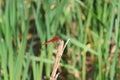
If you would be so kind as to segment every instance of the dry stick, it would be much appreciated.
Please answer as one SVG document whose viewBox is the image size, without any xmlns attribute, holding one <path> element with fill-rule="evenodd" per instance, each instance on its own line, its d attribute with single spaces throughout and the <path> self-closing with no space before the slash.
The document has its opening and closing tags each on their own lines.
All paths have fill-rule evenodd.
<svg viewBox="0 0 120 80">
<path fill-rule="evenodd" d="M 56 73 L 58 66 L 60 60 L 64 50 L 70 39 L 69 38 L 65 44 L 64 46 L 64 41 L 62 40 L 60 40 L 57 48 L 57 53 L 54 64 L 52 73 L 50 79 L 51 80 L 57 80 L 57 78 L 59 74 L 60 73 L 56 74 Z"/>
</svg>

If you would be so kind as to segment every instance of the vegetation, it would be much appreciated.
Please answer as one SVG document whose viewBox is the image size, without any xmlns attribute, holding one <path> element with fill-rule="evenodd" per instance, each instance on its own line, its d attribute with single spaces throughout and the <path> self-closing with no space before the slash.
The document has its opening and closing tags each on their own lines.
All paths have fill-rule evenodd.
<svg viewBox="0 0 120 80">
<path fill-rule="evenodd" d="M 0 80 L 49 80 L 53 65 L 55 57 L 55 47 L 54 43 L 50 43 L 50 44 L 45 46 L 41 46 L 41 44 L 57 35 L 61 37 L 65 42 L 69 37 L 70 41 L 62 56 L 58 70 L 60 73 L 58 77 L 59 79 L 68 80 L 120 80 L 120 0 L 0 0 Z"/>
</svg>

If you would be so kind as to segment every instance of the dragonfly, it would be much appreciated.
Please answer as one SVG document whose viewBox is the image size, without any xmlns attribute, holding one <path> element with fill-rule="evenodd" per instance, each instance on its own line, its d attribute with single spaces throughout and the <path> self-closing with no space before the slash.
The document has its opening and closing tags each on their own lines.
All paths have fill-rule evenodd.
<svg viewBox="0 0 120 80">
<path fill-rule="evenodd" d="M 59 42 L 59 40 L 61 40 L 59 36 L 56 36 L 46 42 L 42 44 L 43 45 L 41 46 L 46 45 L 52 42 Z"/>
</svg>

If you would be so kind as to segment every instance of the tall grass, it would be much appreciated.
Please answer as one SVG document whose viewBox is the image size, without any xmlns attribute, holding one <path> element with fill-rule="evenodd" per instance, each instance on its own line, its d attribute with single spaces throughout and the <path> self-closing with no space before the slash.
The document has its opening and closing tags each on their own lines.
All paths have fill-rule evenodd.
<svg viewBox="0 0 120 80">
<path fill-rule="evenodd" d="M 45 46 L 41 46 L 40 52 L 40 56 L 34 56 L 33 47 L 33 40 L 29 45 L 29 49 L 30 50 L 26 51 L 27 43 L 27 38 L 29 34 L 29 30 L 31 18 L 35 21 L 35 26 L 34 26 L 37 30 L 37 34 L 40 39 L 40 44 L 50 39 L 56 35 L 59 35 L 65 42 L 70 37 L 70 42 L 67 47 L 63 55 L 60 63 L 60 67 L 59 71 L 61 71 L 60 77 L 66 80 L 90 80 L 88 79 L 97 80 L 119 80 L 120 76 L 120 48 L 120 0 L 16 0 L 0 0 L 0 80 L 40 80 L 44 79 L 49 80 L 54 60 L 54 52 L 55 48 L 53 43 Z"/>
</svg>

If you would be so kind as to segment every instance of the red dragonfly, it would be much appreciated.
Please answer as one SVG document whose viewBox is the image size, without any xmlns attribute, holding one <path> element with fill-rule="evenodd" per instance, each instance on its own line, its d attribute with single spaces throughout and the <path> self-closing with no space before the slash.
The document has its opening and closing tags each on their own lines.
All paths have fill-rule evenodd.
<svg viewBox="0 0 120 80">
<path fill-rule="evenodd" d="M 41 45 L 45 45 L 48 44 L 52 42 L 56 42 L 60 40 L 60 37 L 58 36 L 56 36 L 46 42 Z"/>
</svg>

